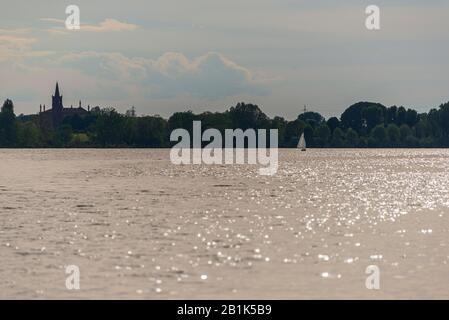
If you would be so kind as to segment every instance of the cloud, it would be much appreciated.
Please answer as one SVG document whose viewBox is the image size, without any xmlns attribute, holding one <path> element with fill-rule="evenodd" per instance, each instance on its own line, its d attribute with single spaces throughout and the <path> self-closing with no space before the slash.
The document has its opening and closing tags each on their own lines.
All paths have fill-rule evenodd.
<svg viewBox="0 0 449 320">
<path fill-rule="evenodd" d="M 265 85 L 268 80 L 255 75 L 255 73 L 231 60 L 219 53 L 211 52 L 205 54 L 192 60 L 190 60 L 180 53 L 167 52 L 156 60 L 147 62 L 147 72 L 148 76 L 145 80 L 153 87 L 152 95 L 158 98 L 163 97 L 170 97 L 177 94 L 187 94 L 199 98 L 205 98 L 214 100 L 241 94 L 259 95 L 263 95 L 267 94 L 267 88 Z"/>
<path fill-rule="evenodd" d="M 215 100 L 240 94 L 261 95 L 267 94 L 267 83 L 272 80 L 263 78 L 219 53 L 210 52 L 191 60 L 181 53 L 167 52 L 155 60 L 144 58 L 129 58 L 119 53 L 80 52 L 67 54 L 54 62 L 58 65 L 82 71 L 93 76 L 109 79 L 117 79 L 128 84 L 135 84 L 140 86 L 145 97 L 150 98 L 170 98 L 181 95 L 188 95 L 198 98 L 205 98 Z"/>
<path fill-rule="evenodd" d="M 4 35 L 0 34 L 0 45 L 3 47 L 18 49 L 22 49 L 29 48 L 31 45 L 37 41 L 35 38 L 20 37 L 11 35 L 4 34 Z"/>
<path fill-rule="evenodd" d="M 21 35 L 29 33 L 33 30 L 30 28 L 17 28 L 15 29 L 0 29 L 0 34 L 23 34 Z"/>
<path fill-rule="evenodd" d="M 42 18 L 38 20 L 46 22 L 51 22 L 61 24 L 65 24 L 65 21 L 63 19 L 49 18 Z"/>
<path fill-rule="evenodd" d="M 134 24 L 125 23 L 114 19 L 107 19 L 97 25 L 81 25 L 81 30 L 85 31 L 96 32 L 101 32 L 122 31 L 130 31 L 134 30 L 138 28 L 138 26 Z"/>
<path fill-rule="evenodd" d="M 8 61 L 11 60 L 15 61 L 21 57 L 22 55 L 27 53 L 30 48 L 38 39 L 31 37 L 22 35 L 25 33 L 24 29 L 10 30 L 0 29 L 0 62 Z"/>
<path fill-rule="evenodd" d="M 138 28 L 138 26 L 134 24 L 122 22 L 114 19 L 108 18 L 98 24 L 83 24 L 81 20 L 81 25 L 79 31 L 88 32 L 99 32 L 97 33 L 106 32 L 113 32 L 128 31 L 132 31 Z M 41 18 L 40 21 L 55 23 L 63 26 L 52 27 L 54 28 L 47 29 L 48 32 L 56 34 L 69 34 L 68 30 L 65 27 L 65 20 L 58 19 L 52 18 Z"/>
<path fill-rule="evenodd" d="M 90 51 L 74 53 L 64 54 L 53 62 L 54 64 L 60 67 L 74 69 L 92 76 L 110 79 L 120 79 L 129 82 L 135 82 L 143 79 L 145 75 L 145 68 L 142 59 L 131 59 L 126 57 L 120 53 L 106 53 Z"/>
<path fill-rule="evenodd" d="M 126 91 L 132 90 L 133 95 L 138 94 L 143 99 L 168 99 L 188 96 L 201 99 L 217 100 L 227 97 L 242 95 L 262 96 L 268 93 L 268 84 L 272 80 L 260 75 L 217 52 L 209 52 L 191 59 L 179 52 L 167 52 L 155 59 L 144 57 L 136 57 L 130 58 L 119 52 L 100 52 L 92 51 L 72 52 L 38 51 L 32 47 L 38 40 L 24 32 L 10 30 L 4 31 L 0 30 L 0 63 L 4 63 L 3 70 L 16 71 L 28 76 L 36 73 L 49 74 L 62 71 L 73 72 L 95 80 L 95 83 L 103 83 L 115 88 L 121 88 Z"/>
<path fill-rule="evenodd" d="M 40 71 L 47 66 L 45 60 L 50 59 L 54 52 L 41 50 L 34 50 L 33 47 L 39 40 L 35 37 L 30 35 L 33 31 L 30 29 L 0 29 L 0 67 L 4 67 L 0 71 L 5 71 L 5 66 L 9 69 L 19 71 L 23 71 L 27 72 L 32 71 Z M 35 61 L 43 64 L 41 65 L 34 63 Z"/>
</svg>

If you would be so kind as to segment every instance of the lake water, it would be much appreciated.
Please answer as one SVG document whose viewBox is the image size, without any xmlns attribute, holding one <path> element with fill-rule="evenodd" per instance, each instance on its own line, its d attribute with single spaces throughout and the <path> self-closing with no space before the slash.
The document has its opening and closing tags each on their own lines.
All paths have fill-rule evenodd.
<svg viewBox="0 0 449 320">
<path fill-rule="evenodd" d="M 301 152 L 294 150 L 280 150 L 278 173 L 274 176 L 258 176 L 258 166 L 244 165 L 191 165 L 175 166 L 169 162 L 169 150 L 0 150 L 0 298 L 135 298 L 139 299 L 186 298 L 288 298 L 449 298 L 449 150 L 340 150 L 324 149 Z M 80 268 L 80 290 L 67 290 L 65 268 L 69 264 Z M 376 265 L 380 272 L 380 290 L 368 290 L 365 285 L 366 267 Z"/>
</svg>

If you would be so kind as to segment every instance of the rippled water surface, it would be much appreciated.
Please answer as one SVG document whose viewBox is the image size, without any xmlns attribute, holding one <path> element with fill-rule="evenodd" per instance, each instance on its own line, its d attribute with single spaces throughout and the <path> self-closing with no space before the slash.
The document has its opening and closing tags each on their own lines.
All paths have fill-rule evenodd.
<svg viewBox="0 0 449 320">
<path fill-rule="evenodd" d="M 192 165 L 176 166 L 169 162 L 169 150 L 0 150 L 0 298 L 317 298 L 449 298 L 449 150 L 309 150 L 304 153 L 293 150 L 280 150 L 278 174 L 271 177 L 258 175 L 258 167 L 249 165 L 221 166 Z M 81 289 L 77 291 L 66 290 L 66 265 L 80 266 Z M 369 290 L 365 288 L 366 269 L 371 264 L 380 268 L 380 290 Z"/>
</svg>

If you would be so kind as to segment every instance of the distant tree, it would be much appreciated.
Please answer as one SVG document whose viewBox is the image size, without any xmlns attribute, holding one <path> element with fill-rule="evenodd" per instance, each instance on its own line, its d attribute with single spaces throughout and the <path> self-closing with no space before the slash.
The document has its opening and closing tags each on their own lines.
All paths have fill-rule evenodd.
<svg viewBox="0 0 449 320">
<path fill-rule="evenodd" d="M 406 145 L 409 147 L 419 147 L 420 145 L 420 140 L 418 139 L 414 136 L 408 136 L 406 140 Z"/>
<path fill-rule="evenodd" d="M 70 147 L 84 147 L 89 146 L 90 140 L 89 136 L 85 133 L 73 133 L 72 136 L 70 143 L 69 142 Z"/>
<path fill-rule="evenodd" d="M 314 131 L 312 127 L 312 126 L 307 123 L 303 128 L 304 137 L 305 137 L 307 145 L 311 147 L 315 147 L 316 145 L 314 137 Z M 298 140 L 299 142 L 299 139 Z"/>
<path fill-rule="evenodd" d="M 39 147 L 41 144 L 41 135 L 39 127 L 34 123 L 30 122 L 17 123 L 17 145 L 20 147 L 30 148 L 35 147 Z"/>
<path fill-rule="evenodd" d="M 381 125 L 377 125 L 371 132 L 371 136 L 375 141 L 377 146 L 382 146 L 385 144 L 387 136 L 386 131 L 383 124 L 379 124 Z"/>
<path fill-rule="evenodd" d="M 333 133 L 331 142 L 331 146 L 336 147 L 342 147 L 344 144 L 344 133 L 341 128 L 336 128 Z"/>
<path fill-rule="evenodd" d="M 4 102 L 3 107 L 2 105 L 1 112 L 4 113 L 10 113 L 14 114 L 14 105 L 12 101 L 13 100 L 7 99 Z"/>
<path fill-rule="evenodd" d="M 346 134 L 346 137 L 347 143 L 349 147 L 357 147 L 359 143 L 359 137 L 356 131 L 351 128 L 349 128 Z"/>
<path fill-rule="evenodd" d="M 417 111 L 410 109 L 409 108 L 406 112 L 405 119 L 405 125 L 406 123 L 409 127 L 413 127 L 419 120 L 418 114 Z"/>
<path fill-rule="evenodd" d="M 362 111 L 365 106 L 368 103 L 360 102 L 353 105 L 352 105 L 348 108 L 342 113 L 341 118 L 342 126 L 346 128 L 352 128 L 357 131 L 360 132 L 362 128 L 363 124 Z"/>
<path fill-rule="evenodd" d="M 378 147 L 378 142 L 371 136 L 369 136 L 366 141 L 367 141 L 366 143 L 369 148 L 373 148 Z"/>
<path fill-rule="evenodd" d="M 282 117 L 277 116 L 271 121 L 271 125 L 270 128 L 279 130 L 278 131 L 278 139 L 279 139 L 278 143 L 279 147 L 287 147 L 287 143 L 286 132 L 287 124 L 288 122 Z"/>
<path fill-rule="evenodd" d="M 329 128 L 325 122 L 322 123 L 322 124 L 315 129 L 315 133 L 317 146 L 323 147 L 327 145 L 329 140 L 331 136 L 331 132 Z"/>
<path fill-rule="evenodd" d="M 449 102 L 441 105 L 440 106 L 438 112 L 438 121 L 440 126 L 442 130 L 442 132 L 445 137 L 449 137 Z"/>
<path fill-rule="evenodd" d="M 133 106 L 125 112 L 125 115 L 128 117 L 136 117 L 136 114 L 135 107 Z"/>
<path fill-rule="evenodd" d="M 395 124 L 391 123 L 390 123 L 387 128 L 387 134 L 390 146 L 393 147 L 397 147 L 399 146 L 400 138 L 400 131 L 398 127 Z"/>
<path fill-rule="evenodd" d="M 405 108 L 402 106 L 400 107 L 399 107 L 397 111 L 396 123 L 399 127 L 400 126 L 405 123 L 406 123 L 407 112 Z"/>
<path fill-rule="evenodd" d="M 398 108 L 395 106 L 393 106 L 386 109 L 385 119 L 385 124 L 396 123 L 397 119 L 397 114 Z"/>
<path fill-rule="evenodd" d="M 419 139 L 421 139 L 426 137 L 430 135 L 434 135 L 431 126 L 430 121 L 426 118 L 422 118 L 414 127 L 412 133 L 413 134 Z M 404 123 L 407 127 L 409 126 L 405 124 Z M 438 135 L 436 134 L 435 134 L 436 137 Z M 411 130 L 412 128 L 409 127 Z"/>
<path fill-rule="evenodd" d="M 444 121 L 441 116 L 441 106 L 439 110 L 438 110 L 434 108 L 429 111 L 426 118 L 426 136 L 432 136 L 437 139 L 438 139 L 445 135 L 444 131 L 445 125 Z"/>
<path fill-rule="evenodd" d="M 120 139 L 122 140 L 121 144 L 128 146 L 132 146 L 136 147 L 137 146 L 136 141 L 137 131 L 137 127 L 136 122 L 137 124 L 137 118 L 133 116 L 129 116 L 125 114 L 122 118 L 122 130 Z"/>
<path fill-rule="evenodd" d="M 170 131 L 180 128 L 186 129 L 187 130 L 191 133 L 192 133 L 193 123 L 194 120 L 198 120 L 197 116 L 193 114 L 193 112 L 189 110 L 190 111 L 182 112 L 177 112 L 172 115 L 168 120 L 168 127 Z"/>
<path fill-rule="evenodd" d="M 308 111 L 310 112 L 306 112 L 299 115 L 297 119 L 303 121 L 307 123 L 309 123 L 310 126 L 314 128 L 315 127 L 322 124 L 325 120 L 325 118 L 320 114 L 316 112 Z"/>
<path fill-rule="evenodd" d="M 285 146 L 288 147 L 292 147 L 290 148 L 296 147 L 297 144 L 306 124 L 304 122 L 297 120 L 293 121 L 291 121 L 287 122 L 285 129 Z"/>
<path fill-rule="evenodd" d="M 243 130 L 250 128 L 256 128 L 260 125 L 268 125 L 269 118 L 263 113 L 257 105 L 240 103 L 235 106 L 236 107 L 231 107 L 229 111 L 230 117 L 233 124 L 233 128 L 239 128 Z"/>
<path fill-rule="evenodd" d="M 90 112 L 93 114 L 100 114 L 101 112 L 101 108 L 98 106 L 96 106 L 92 108 Z"/>
<path fill-rule="evenodd" d="M 358 102 L 345 110 L 341 116 L 341 120 L 343 128 L 351 128 L 355 130 L 359 133 L 363 133 L 365 125 L 367 125 L 367 119 L 364 118 L 367 116 L 370 118 L 371 123 L 376 123 L 378 118 L 377 110 L 385 110 L 387 108 L 379 103 L 365 102 Z M 375 107 L 374 109 L 368 112 L 368 114 L 364 114 L 364 110 L 371 107 Z M 383 116 L 383 111 L 381 112 Z"/>
<path fill-rule="evenodd" d="M 72 129 L 70 125 L 66 124 L 63 124 L 56 130 L 55 135 L 55 146 L 61 147 L 65 147 L 69 146 L 72 139 L 73 130 Z"/>
<path fill-rule="evenodd" d="M 340 126 L 340 122 L 337 117 L 332 117 L 327 120 L 327 124 L 332 133 L 336 128 Z"/>
<path fill-rule="evenodd" d="M 138 147 L 164 147 L 168 145 L 168 140 L 169 134 L 167 128 L 167 122 L 160 117 L 153 117 L 148 116 L 144 117 L 137 118 L 136 127 L 136 139 L 135 141 Z"/>
<path fill-rule="evenodd" d="M 199 119 L 202 123 L 202 129 L 215 128 L 223 132 L 227 128 L 256 129 L 278 129 L 279 147 L 296 147 L 301 133 L 305 134 L 307 144 L 312 147 L 449 147 L 449 103 L 442 104 L 438 109 L 434 108 L 428 112 L 419 114 L 414 110 L 394 106 L 387 108 L 378 103 L 360 102 L 349 107 L 342 113 L 340 122 L 335 116 L 326 121 L 318 112 L 306 112 L 293 121 L 288 121 L 281 117 L 269 118 L 257 105 L 240 103 L 224 112 L 204 112 L 196 115 L 191 111 L 175 113 L 167 120 L 157 116 L 135 116 L 130 112 L 122 114 L 111 108 L 96 107 L 86 114 L 81 116 L 77 115 L 65 117 L 60 127 L 54 129 L 45 126 L 40 120 L 38 115 L 21 115 L 16 118 L 12 101 L 6 100 L 0 110 L 0 147 L 83 147 L 87 146 L 118 147 L 124 146 L 135 147 L 166 147 L 173 144 L 168 140 L 172 129 L 183 128 L 192 132 L 192 122 Z"/>
<path fill-rule="evenodd" d="M 200 114 L 197 118 L 202 121 L 202 129 L 205 130 L 211 128 L 217 129 L 218 130 L 223 133 L 224 133 L 225 129 L 233 128 L 233 124 L 229 112 L 219 113 L 221 112 L 205 112 Z"/>
<path fill-rule="evenodd" d="M 115 109 L 111 108 L 106 108 L 101 110 L 100 114 L 98 116 L 95 126 L 96 142 L 103 146 L 119 146 L 124 144 L 125 121 L 123 115 L 119 114 Z"/>
<path fill-rule="evenodd" d="M 75 132 L 78 132 L 86 130 L 86 125 L 82 116 L 75 114 L 75 115 L 64 118 L 62 123 L 70 125 Z"/>
<path fill-rule="evenodd" d="M 405 145 L 407 138 L 413 134 L 413 133 L 409 126 L 405 124 L 404 124 L 399 128 L 400 134 L 400 139 L 402 143 L 403 144 Z"/>
<path fill-rule="evenodd" d="M 384 122 L 383 113 L 384 108 L 378 105 L 370 105 L 368 106 L 362 110 L 362 116 L 366 123 L 368 130 L 369 131 L 376 126 L 383 123 Z"/>
<path fill-rule="evenodd" d="M 419 139 L 415 138 L 418 142 L 419 147 L 425 148 L 429 148 L 434 147 L 434 143 L 435 143 L 434 139 L 431 137 L 425 137 L 427 138 Z"/>
<path fill-rule="evenodd" d="M 358 141 L 358 145 L 356 145 L 360 148 L 366 148 L 368 146 L 367 137 L 362 137 L 364 136 L 360 137 L 359 137 Z"/>
<path fill-rule="evenodd" d="M 17 140 L 17 132 L 16 117 L 14 113 L 14 106 L 12 100 L 6 99 L 1 109 L 0 116 L 0 146 L 5 147 L 15 147 Z"/>
</svg>

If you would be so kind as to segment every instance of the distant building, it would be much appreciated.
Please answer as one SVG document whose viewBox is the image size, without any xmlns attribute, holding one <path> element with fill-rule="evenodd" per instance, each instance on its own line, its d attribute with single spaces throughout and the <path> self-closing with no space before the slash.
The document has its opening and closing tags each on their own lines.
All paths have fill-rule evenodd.
<svg viewBox="0 0 449 320">
<path fill-rule="evenodd" d="M 51 128 L 56 128 L 60 126 L 65 117 L 69 116 L 78 115 L 82 116 L 88 114 L 90 110 L 90 106 L 87 107 L 87 110 L 83 108 L 80 100 L 78 108 L 69 107 L 71 108 L 64 108 L 62 98 L 64 98 L 60 95 L 59 86 L 57 82 L 56 85 L 55 93 L 52 97 L 52 109 L 46 110 L 46 106 L 40 105 L 39 118 L 40 123 L 42 127 Z"/>
</svg>

